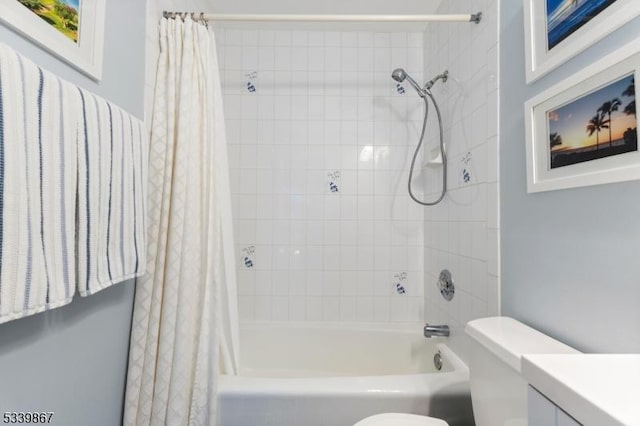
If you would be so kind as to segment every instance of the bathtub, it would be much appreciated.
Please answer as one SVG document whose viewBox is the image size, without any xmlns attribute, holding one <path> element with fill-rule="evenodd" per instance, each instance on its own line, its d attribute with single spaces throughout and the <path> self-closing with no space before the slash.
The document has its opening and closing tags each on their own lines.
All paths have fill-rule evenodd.
<svg viewBox="0 0 640 426">
<path fill-rule="evenodd" d="M 421 326 L 375 326 L 344 324 L 323 324 L 253 323 L 241 325 L 241 370 L 239 376 L 221 376 L 219 383 L 219 426 L 350 426 L 365 417 L 382 412 L 402 412 L 428 415 L 444 419 L 452 426 L 473 426 L 468 368 L 445 344 L 446 338 L 424 339 Z M 440 372 L 435 368 L 433 358 L 438 351 L 442 354 L 443 366 Z"/>
</svg>

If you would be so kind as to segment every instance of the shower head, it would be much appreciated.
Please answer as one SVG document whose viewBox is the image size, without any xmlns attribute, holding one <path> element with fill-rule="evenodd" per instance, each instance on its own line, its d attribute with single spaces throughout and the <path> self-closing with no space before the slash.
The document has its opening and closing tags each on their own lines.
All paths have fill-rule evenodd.
<svg viewBox="0 0 640 426">
<path fill-rule="evenodd" d="M 397 68 L 392 73 L 392 78 L 396 81 L 400 83 L 407 80 L 418 93 L 421 97 L 425 98 L 425 90 L 421 88 L 415 80 L 402 68 Z"/>
<path fill-rule="evenodd" d="M 447 81 L 449 73 L 448 71 L 444 71 L 443 73 L 438 75 L 428 82 L 421 88 L 418 84 L 405 70 L 401 68 L 396 68 L 392 73 L 392 78 L 396 81 L 400 83 L 406 80 L 411 84 L 421 97 L 425 97 L 426 95 L 431 93 L 430 90 L 438 80 Z"/>
<path fill-rule="evenodd" d="M 405 70 L 401 68 L 396 68 L 392 73 L 392 77 L 395 81 L 399 82 L 403 82 L 406 78 L 407 74 Z"/>
</svg>

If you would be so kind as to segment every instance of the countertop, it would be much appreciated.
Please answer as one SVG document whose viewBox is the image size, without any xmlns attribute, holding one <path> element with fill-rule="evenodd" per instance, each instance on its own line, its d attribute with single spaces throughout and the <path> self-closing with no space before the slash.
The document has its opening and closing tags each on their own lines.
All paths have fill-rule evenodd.
<svg viewBox="0 0 640 426">
<path fill-rule="evenodd" d="M 522 376 L 536 389 L 585 426 L 640 426 L 640 355 L 632 354 L 573 354 L 539 355 L 534 354 L 522 356 Z"/>
</svg>

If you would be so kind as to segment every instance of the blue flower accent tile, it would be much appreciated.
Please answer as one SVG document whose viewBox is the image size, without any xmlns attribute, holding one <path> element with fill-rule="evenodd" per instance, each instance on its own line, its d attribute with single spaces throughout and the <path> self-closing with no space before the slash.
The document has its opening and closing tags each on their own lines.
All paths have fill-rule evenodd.
<svg viewBox="0 0 640 426">
<path fill-rule="evenodd" d="M 474 174 L 472 168 L 472 152 L 468 152 L 462 156 L 461 160 L 461 167 L 459 173 L 459 183 L 462 185 L 471 184 L 474 180 Z"/>
<path fill-rule="evenodd" d="M 394 276 L 395 292 L 399 295 L 406 295 L 407 293 L 407 282 L 408 276 L 407 272 L 401 272 L 394 274 Z"/>
<path fill-rule="evenodd" d="M 244 87 L 248 92 L 253 94 L 257 91 L 256 84 L 257 79 L 258 75 L 257 71 L 253 71 L 248 73 L 243 77 L 245 77 L 243 85 Z"/>
<path fill-rule="evenodd" d="M 255 251 L 255 246 L 249 246 L 242 249 L 241 259 L 241 263 L 246 269 L 250 269 L 254 267 Z"/>
<path fill-rule="evenodd" d="M 341 173 L 340 171 L 331 171 L 333 172 L 328 172 L 327 175 L 328 180 L 327 182 L 328 186 L 328 190 L 330 194 L 335 194 L 339 193 L 340 189 L 340 185 Z"/>
</svg>

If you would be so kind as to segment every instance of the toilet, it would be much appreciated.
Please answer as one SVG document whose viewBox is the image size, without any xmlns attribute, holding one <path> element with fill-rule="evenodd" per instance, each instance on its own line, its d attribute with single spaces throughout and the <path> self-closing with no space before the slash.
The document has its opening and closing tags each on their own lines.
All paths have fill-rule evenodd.
<svg viewBox="0 0 640 426">
<path fill-rule="evenodd" d="M 471 395 L 476 426 L 516 425 L 521 426 L 527 425 L 527 383 L 521 376 L 521 356 L 525 354 L 544 353 L 579 353 L 578 351 L 513 319 L 506 317 L 493 317 L 475 320 L 468 323 L 465 330 L 470 339 L 469 350 L 469 362 Z M 447 426 L 446 421 L 430 417 L 398 413 L 386 413 L 372 416 L 358 422 L 353 426 Z"/>
</svg>

